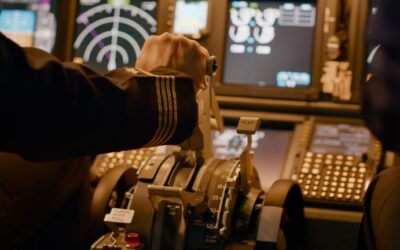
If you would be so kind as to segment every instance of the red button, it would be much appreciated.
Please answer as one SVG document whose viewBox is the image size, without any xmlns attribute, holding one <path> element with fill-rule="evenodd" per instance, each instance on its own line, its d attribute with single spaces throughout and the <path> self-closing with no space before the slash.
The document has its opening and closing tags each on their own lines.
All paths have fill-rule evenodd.
<svg viewBox="0 0 400 250">
<path fill-rule="evenodd" d="M 141 238 L 139 234 L 135 233 L 128 233 L 126 236 L 126 242 L 127 246 L 135 248 L 140 247 L 142 245 L 141 241 L 140 237 Z"/>
</svg>

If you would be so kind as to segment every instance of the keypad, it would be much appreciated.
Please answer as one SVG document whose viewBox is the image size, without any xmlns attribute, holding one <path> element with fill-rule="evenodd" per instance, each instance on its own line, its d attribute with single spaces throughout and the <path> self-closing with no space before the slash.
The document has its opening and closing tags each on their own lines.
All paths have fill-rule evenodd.
<svg viewBox="0 0 400 250">
<path fill-rule="evenodd" d="M 137 169 L 155 152 L 155 148 L 143 148 L 145 149 L 132 150 L 117 152 L 115 152 L 99 155 L 96 159 L 94 167 L 95 175 L 100 178 L 105 174 L 108 170 L 121 165 L 126 165 L 131 167 Z"/>
<path fill-rule="evenodd" d="M 295 173 L 293 174 L 292 179 L 296 181 L 300 184 L 305 200 L 316 200 L 335 201 L 357 203 L 361 203 L 365 189 L 366 177 L 368 173 L 367 164 L 361 161 L 361 157 L 358 157 L 350 155 L 328 154 L 319 154 L 311 152 L 307 152 L 301 164 Z"/>
</svg>

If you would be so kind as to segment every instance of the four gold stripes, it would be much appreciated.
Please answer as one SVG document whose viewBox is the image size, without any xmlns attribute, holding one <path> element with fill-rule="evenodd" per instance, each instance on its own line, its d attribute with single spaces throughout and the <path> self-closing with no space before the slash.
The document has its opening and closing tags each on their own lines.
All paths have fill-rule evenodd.
<svg viewBox="0 0 400 250">
<path fill-rule="evenodd" d="M 172 137 L 176 130 L 178 120 L 177 105 L 176 91 L 175 76 L 156 76 L 156 89 L 158 109 L 158 121 L 157 128 L 153 137 L 147 144 L 146 147 L 164 144 Z"/>
</svg>

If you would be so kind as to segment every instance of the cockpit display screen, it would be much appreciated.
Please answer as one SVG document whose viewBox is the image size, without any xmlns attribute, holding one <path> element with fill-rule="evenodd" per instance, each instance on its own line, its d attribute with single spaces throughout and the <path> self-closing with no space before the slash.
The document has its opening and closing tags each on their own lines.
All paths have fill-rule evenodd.
<svg viewBox="0 0 400 250">
<path fill-rule="evenodd" d="M 267 188 L 271 186 L 274 181 L 280 178 L 286 159 L 288 149 L 290 145 L 293 131 L 291 130 L 275 129 L 263 128 L 256 132 L 256 134 L 252 136 L 253 141 L 252 145 L 252 149 L 254 153 L 254 164 L 259 174 L 262 187 Z M 222 159 L 238 158 L 247 145 L 247 136 L 237 134 L 235 128 L 231 126 L 226 126 L 222 132 L 213 132 L 213 146 L 215 157 Z"/>
<path fill-rule="evenodd" d="M 337 124 L 321 123 L 317 123 L 314 130 L 314 134 L 311 143 L 310 147 L 310 151 L 316 153 L 327 153 L 347 155 L 352 155 L 359 156 L 363 154 L 368 153 L 371 137 L 369 130 L 365 127 L 361 126 L 357 126 L 345 123 Z"/>
<path fill-rule="evenodd" d="M 99 71 L 104 72 L 110 71 L 123 66 L 129 67 L 133 66 L 141 51 L 142 46 L 147 37 L 153 34 L 157 31 L 157 23 L 156 18 L 157 4 L 157 0 L 79 0 L 78 14 L 76 20 L 77 26 L 75 34 L 74 49 L 74 61 L 80 63 L 84 63 Z"/>
<path fill-rule="evenodd" d="M 58 8 L 58 1 L 54 0 L 0 0 L 0 32 L 21 46 L 26 47 L 35 47 L 51 53 L 53 52 L 56 40 Z"/>
<path fill-rule="evenodd" d="M 207 27 L 208 11 L 208 0 L 176 0 L 175 5 L 174 19 L 173 26 L 173 33 L 177 34 L 188 35 L 195 35 L 199 33 Z"/>
<path fill-rule="evenodd" d="M 293 1 L 261 0 L 243 1 L 231 0 L 230 5 L 226 39 L 223 79 L 223 84 L 250 85 L 264 87 L 293 88 L 308 88 L 311 84 L 311 74 L 313 51 L 313 44 L 316 22 L 316 6 L 315 1 Z"/>
</svg>

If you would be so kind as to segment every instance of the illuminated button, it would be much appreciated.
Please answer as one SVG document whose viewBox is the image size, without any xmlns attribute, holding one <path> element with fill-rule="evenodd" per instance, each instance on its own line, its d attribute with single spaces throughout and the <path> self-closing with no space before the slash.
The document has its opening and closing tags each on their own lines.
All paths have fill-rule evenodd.
<svg viewBox="0 0 400 250">
<path fill-rule="evenodd" d="M 302 179 L 306 176 L 302 173 L 301 172 L 299 176 L 300 178 L 301 179 Z"/>
<path fill-rule="evenodd" d="M 340 180 L 342 182 L 346 182 L 347 180 L 347 178 L 345 177 L 341 177 Z"/>
<path fill-rule="evenodd" d="M 336 182 L 332 182 L 331 185 L 333 187 L 337 187 L 338 183 Z"/>
<path fill-rule="evenodd" d="M 109 168 L 114 168 L 115 164 L 111 163 L 109 164 Z"/>
<path fill-rule="evenodd" d="M 358 168 L 357 170 L 357 167 L 352 167 L 351 170 L 353 172 L 357 172 Z"/>
<path fill-rule="evenodd" d="M 339 186 L 341 187 L 345 187 L 346 184 L 344 183 L 340 183 Z"/>
<path fill-rule="evenodd" d="M 117 154 L 116 152 L 116 157 L 119 158 L 123 158 L 124 156 L 124 152 L 118 152 Z"/>
<path fill-rule="evenodd" d="M 340 176 L 340 172 L 339 171 L 335 171 L 334 174 L 334 176 Z"/>
<path fill-rule="evenodd" d="M 346 161 L 345 164 L 347 166 L 351 166 L 349 167 L 353 166 L 353 162 L 351 161 Z"/>
<path fill-rule="evenodd" d="M 339 193 L 335 196 L 339 199 L 343 199 L 343 194 L 341 193 Z"/>
<path fill-rule="evenodd" d="M 359 189 L 361 189 L 363 187 L 362 184 L 358 184 L 355 186 Z"/>
<path fill-rule="evenodd" d="M 317 153 L 316 158 L 323 158 L 323 155 L 322 154 L 318 154 Z"/>
<path fill-rule="evenodd" d="M 306 180 L 305 184 L 310 185 L 311 184 L 311 180 Z"/>
<path fill-rule="evenodd" d="M 111 161 L 112 163 L 116 163 L 117 161 L 117 159 L 116 158 L 112 158 Z"/>
<path fill-rule="evenodd" d="M 113 153 L 108 153 L 107 156 L 111 158 L 115 156 L 115 153 L 111 152 Z"/>
<path fill-rule="evenodd" d="M 345 188 L 338 188 L 338 193 L 343 193 L 341 194 L 345 193 Z"/>
<path fill-rule="evenodd" d="M 330 175 L 329 177 L 328 175 L 323 178 L 328 181 L 330 180 Z"/>
<path fill-rule="evenodd" d="M 315 178 L 316 180 L 320 180 L 321 178 L 321 176 L 320 175 L 316 175 Z"/>
<path fill-rule="evenodd" d="M 312 174 L 308 174 L 307 177 L 308 179 L 312 179 L 313 177 L 313 175 Z"/>
<path fill-rule="evenodd" d="M 335 161 L 335 165 L 343 165 L 343 161 L 337 160 Z"/>
<path fill-rule="evenodd" d="M 326 172 L 327 175 L 331 175 L 332 173 L 332 171 L 328 170 Z"/>
<path fill-rule="evenodd" d="M 129 165 L 131 165 L 133 163 L 132 160 L 128 159 L 126 163 Z"/>
<path fill-rule="evenodd" d="M 328 165 L 332 164 L 332 160 L 328 159 L 327 160 L 326 159 L 324 163 Z"/>
<path fill-rule="evenodd" d="M 332 192 L 336 192 L 336 187 L 331 187 L 329 190 Z"/>
<path fill-rule="evenodd" d="M 303 182 L 303 179 L 299 179 L 297 182 L 300 184 L 304 183 Z"/>
<path fill-rule="evenodd" d="M 329 198 L 334 198 L 335 197 L 335 193 L 331 192 L 330 194 L 329 192 Z"/>
<path fill-rule="evenodd" d="M 336 165 L 335 168 L 336 172 L 337 171 L 341 170 L 341 166 Z"/>
<path fill-rule="evenodd" d="M 354 156 L 347 156 L 346 159 L 350 161 L 354 160 Z"/>
<path fill-rule="evenodd" d="M 302 173 L 307 174 L 310 172 L 309 168 L 302 168 L 301 171 Z"/>
<path fill-rule="evenodd" d="M 307 196 L 309 192 L 306 190 L 304 190 L 303 193 L 304 196 Z"/>
<path fill-rule="evenodd" d="M 331 154 L 327 154 L 326 157 L 328 159 L 332 159 L 333 157 L 333 155 Z"/>
<path fill-rule="evenodd" d="M 360 167 L 366 167 L 366 163 L 362 162 L 361 162 L 357 165 Z"/>
<path fill-rule="evenodd" d="M 313 153 L 311 152 L 307 152 L 306 155 L 308 157 L 312 157 L 313 155 Z"/>
<path fill-rule="evenodd" d="M 312 159 L 310 158 L 305 158 L 304 161 L 305 163 L 304 164 L 308 164 L 312 162 Z M 303 165 L 303 166 L 304 166 L 305 165 Z"/>
<path fill-rule="evenodd" d="M 361 173 L 357 176 L 360 178 L 364 178 L 365 176 L 365 174 Z"/>
<path fill-rule="evenodd" d="M 316 196 L 317 194 L 317 192 L 316 191 L 312 191 L 311 194 L 311 196 Z"/>
<path fill-rule="evenodd" d="M 313 185 L 312 190 L 317 191 L 318 190 L 318 186 L 314 186 Z"/>
<path fill-rule="evenodd" d="M 350 172 L 350 177 L 355 177 L 356 175 L 356 173 L 352 172 L 351 174 Z"/>
<path fill-rule="evenodd" d="M 355 184 L 353 183 L 348 183 L 347 186 L 349 188 L 354 188 Z"/>
<path fill-rule="evenodd" d="M 315 159 L 315 161 L 314 162 L 318 164 L 321 164 L 322 163 L 322 159 Z"/>
<path fill-rule="evenodd" d="M 333 166 L 331 165 L 330 165 L 325 168 L 328 170 L 333 170 Z"/>
<path fill-rule="evenodd" d="M 357 183 L 361 184 L 362 183 L 365 181 L 361 178 L 358 178 L 357 181 Z"/>
<path fill-rule="evenodd" d="M 360 172 L 358 173 L 365 173 L 366 172 L 366 168 L 364 167 L 360 167 L 358 171 Z"/>
<path fill-rule="evenodd" d="M 344 172 L 342 172 L 342 176 L 347 177 L 348 176 L 348 172 L 346 171 Z"/>
<path fill-rule="evenodd" d="M 292 180 L 297 180 L 298 178 L 299 177 L 295 174 L 292 175 Z"/>
<path fill-rule="evenodd" d="M 313 169 L 312 172 L 312 174 L 316 175 L 320 173 L 320 170 L 318 169 Z"/>
<path fill-rule="evenodd" d="M 343 171 L 349 171 L 349 166 L 344 166 L 343 169 Z"/>
<path fill-rule="evenodd" d="M 358 189 L 354 191 L 354 193 L 360 195 L 361 194 L 361 190 L 359 189 Z"/>
<path fill-rule="evenodd" d="M 327 191 L 328 189 L 328 187 L 324 186 L 324 188 L 323 186 L 321 190 L 323 191 Z"/>
<path fill-rule="evenodd" d="M 336 159 L 341 160 L 344 158 L 343 155 L 338 155 L 337 154 Z"/>
<path fill-rule="evenodd" d="M 324 186 L 328 186 L 329 184 L 329 182 L 328 181 L 324 181 L 323 184 Z"/>
<path fill-rule="evenodd" d="M 352 194 L 346 194 L 345 197 L 346 200 L 350 200 L 352 196 L 350 195 Z"/>
<path fill-rule="evenodd" d="M 314 164 L 313 167 L 316 168 L 320 168 L 321 165 L 319 164 Z"/>
<path fill-rule="evenodd" d="M 310 189 L 310 186 L 309 185 L 305 185 L 304 188 L 306 190 Z"/>
<path fill-rule="evenodd" d="M 331 179 L 334 181 L 338 181 L 339 180 L 338 177 L 335 176 Z"/>
<path fill-rule="evenodd" d="M 359 195 L 354 195 L 354 199 L 357 200 L 361 200 L 361 196 Z"/>
<path fill-rule="evenodd" d="M 354 177 L 350 177 L 352 178 L 349 178 L 349 182 L 351 183 L 355 183 L 356 179 Z"/>
<path fill-rule="evenodd" d="M 320 196 L 322 197 L 326 197 L 326 192 L 321 192 Z"/>
<path fill-rule="evenodd" d="M 318 186 L 320 182 L 317 180 L 315 182 L 314 180 L 314 185 Z"/>
<path fill-rule="evenodd" d="M 353 190 L 351 189 L 346 189 L 346 193 L 351 194 Z"/>
</svg>

